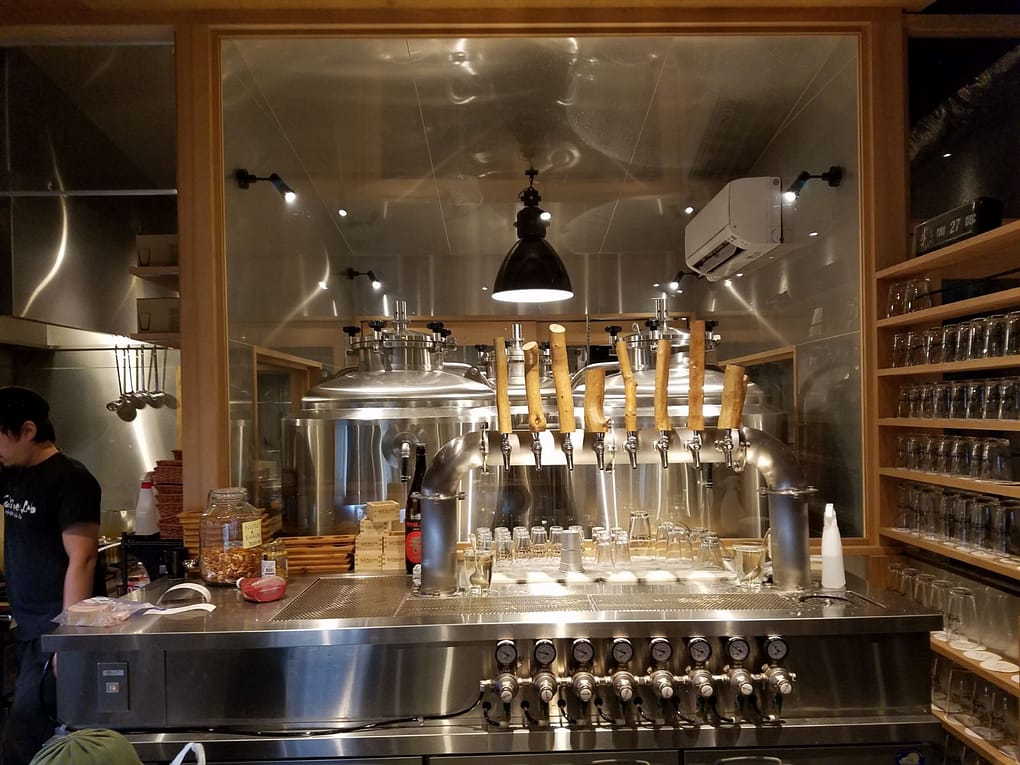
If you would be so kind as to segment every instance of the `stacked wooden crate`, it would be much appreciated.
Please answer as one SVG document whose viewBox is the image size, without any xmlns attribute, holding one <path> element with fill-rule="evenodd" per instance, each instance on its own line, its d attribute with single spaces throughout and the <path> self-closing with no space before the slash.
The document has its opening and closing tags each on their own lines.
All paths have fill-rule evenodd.
<svg viewBox="0 0 1020 765">
<path fill-rule="evenodd" d="M 357 536 L 354 566 L 356 571 L 382 571 L 401 570 L 405 568 L 404 530 L 398 503 L 393 501 L 366 502 L 365 516 L 360 525 L 360 530 Z"/>
</svg>

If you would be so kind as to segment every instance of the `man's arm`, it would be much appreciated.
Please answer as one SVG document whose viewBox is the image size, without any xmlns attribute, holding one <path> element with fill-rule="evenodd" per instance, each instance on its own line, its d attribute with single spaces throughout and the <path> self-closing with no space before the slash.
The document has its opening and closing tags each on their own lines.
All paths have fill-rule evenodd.
<svg viewBox="0 0 1020 765">
<path fill-rule="evenodd" d="M 91 596 L 93 591 L 93 578 L 98 555 L 98 546 L 99 524 L 83 522 L 73 524 L 65 529 L 62 533 L 63 546 L 69 558 L 69 562 L 64 582 L 63 605 L 65 609 Z"/>
</svg>

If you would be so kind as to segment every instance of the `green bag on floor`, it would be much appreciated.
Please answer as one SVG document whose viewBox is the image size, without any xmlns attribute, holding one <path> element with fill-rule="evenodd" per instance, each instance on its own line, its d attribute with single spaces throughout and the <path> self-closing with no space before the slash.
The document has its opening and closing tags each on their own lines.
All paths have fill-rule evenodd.
<svg viewBox="0 0 1020 765">
<path fill-rule="evenodd" d="M 30 765 L 143 765 L 130 742 L 121 734 L 111 730 L 97 728 L 78 730 L 50 739 L 32 759 Z"/>
</svg>

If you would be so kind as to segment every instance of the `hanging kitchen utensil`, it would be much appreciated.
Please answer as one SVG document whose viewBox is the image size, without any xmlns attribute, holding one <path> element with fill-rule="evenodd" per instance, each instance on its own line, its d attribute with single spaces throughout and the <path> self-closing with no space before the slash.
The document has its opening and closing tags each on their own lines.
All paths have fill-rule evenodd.
<svg viewBox="0 0 1020 765">
<path fill-rule="evenodd" d="M 169 409 L 177 409 L 178 402 L 175 395 L 169 392 L 166 388 L 166 378 L 167 358 L 168 348 L 163 346 L 162 363 L 162 380 L 160 386 L 160 390 L 162 393 L 162 401 Z"/>
<path fill-rule="evenodd" d="M 134 385 L 132 397 L 132 401 L 136 409 L 143 409 L 146 405 L 147 401 L 147 397 L 142 378 L 142 354 L 143 348 L 139 346 L 133 349 L 133 361 Z"/>
<path fill-rule="evenodd" d="M 133 421 L 137 415 L 137 410 L 132 399 L 133 388 L 129 393 L 127 386 L 130 379 L 130 365 L 129 348 L 123 348 L 123 358 L 118 370 L 118 375 L 123 374 L 122 400 L 116 411 L 119 418 L 126 422 Z"/>
<path fill-rule="evenodd" d="M 124 402 L 124 393 L 119 356 L 120 350 L 116 345 L 114 351 L 115 364 L 118 386 L 118 398 L 105 404 L 109 412 L 116 412 Z"/>
<path fill-rule="evenodd" d="M 157 346 L 150 346 L 149 362 L 146 374 L 146 387 L 147 391 L 146 400 L 148 404 L 154 408 L 161 408 L 164 404 L 165 395 L 159 384 L 159 373 L 157 353 Z"/>
</svg>

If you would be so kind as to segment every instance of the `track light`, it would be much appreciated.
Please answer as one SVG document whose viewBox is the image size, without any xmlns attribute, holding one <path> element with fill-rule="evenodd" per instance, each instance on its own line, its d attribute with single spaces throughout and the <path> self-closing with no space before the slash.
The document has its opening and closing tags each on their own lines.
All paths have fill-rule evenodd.
<svg viewBox="0 0 1020 765">
<path fill-rule="evenodd" d="M 347 268 L 343 273 L 347 279 L 352 280 L 356 279 L 359 276 L 367 276 L 373 289 L 377 290 L 381 289 L 382 285 L 381 281 L 379 280 L 373 270 L 369 270 L 364 272 L 358 271 L 352 268 Z"/>
<path fill-rule="evenodd" d="M 239 188 L 244 189 L 248 188 L 254 183 L 260 181 L 269 181 L 288 204 L 292 203 L 296 200 L 297 196 L 296 192 L 283 180 L 279 174 L 275 172 L 268 176 L 264 177 L 257 176 L 248 172 L 245 168 L 241 168 L 235 171 L 235 179 Z"/>
<path fill-rule="evenodd" d="M 518 212 L 515 224 L 519 239 L 511 248 L 502 262 L 493 286 L 492 299 L 504 302 L 541 303 L 563 300 L 573 296 L 573 290 L 564 264 L 554 249 L 545 239 L 549 215 L 537 205 L 542 199 L 533 183 L 538 171 L 531 168 L 524 173 L 529 179 L 529 186 L 519 193 L 518 197 L 524 205 Z"/>
<path fill-rule="evenodd" d="M 673 279 L 669 282 L 668 286 L 671 291 L 677 292 L 679 291 L 682 278 L 686 273 L 682 270 L 677 272 Z"/>
<path fill-rule="evenodd" d="M 839 187 L 843 176 L 843 168 L 836 166 L 832 166 L 826 171 L 820 174 L 812 174 L 807 171 L 801 171 L 785 193 L 784 191 L 783 198 L 788 202 L 792 202 L 798 198 L 803 188 L 810 179 L 820 179 L 826 181 L 830 187 Z"/>
</svg>

